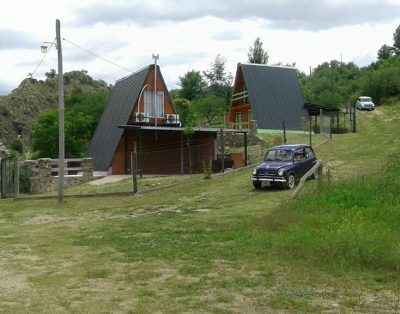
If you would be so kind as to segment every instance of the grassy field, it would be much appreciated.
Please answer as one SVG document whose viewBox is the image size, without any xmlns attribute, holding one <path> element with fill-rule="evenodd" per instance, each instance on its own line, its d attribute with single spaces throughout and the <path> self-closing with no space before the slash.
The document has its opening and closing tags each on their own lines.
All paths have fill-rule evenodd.
<svg viewBox="0 0 400 314">
<path fill-rule="evenodd" d="M 49 313 L 142 313 L 211 312 L 215 313 L 316 312 L 400 313 L 400 204 L 400 179 L 398 126 L 400 115 L 394 107 L 359 113 L 359 134 L 334 135 L 334 140 L 316 148 L 317 154 L 324 162 L 328 173 L 321 187 L 311 180 L 299 199 L 288 202 L 289 191 L 274 189 L 255 191 L 249 181 L 251 168 L 205 180 L 198 176 L 172 187 L 135 196 L 87 198 L 71 198 L 61 205 L 52 200 L 0 201 L 0 313 L 30 312 Z M 108 187 L 117 190 L 121 182 Z"/>
</svg>

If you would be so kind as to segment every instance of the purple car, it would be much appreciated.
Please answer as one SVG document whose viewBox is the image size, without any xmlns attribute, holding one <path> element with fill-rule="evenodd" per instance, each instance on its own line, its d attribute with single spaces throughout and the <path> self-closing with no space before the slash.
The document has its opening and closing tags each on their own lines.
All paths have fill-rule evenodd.
<svg viewBox="0 0 400 314">
<path fill-rule="evenodd" d="M 270 148 L 266 153 L 263 162 L 256 167 L 253 171 L 251 179 L 255 188 L 258 189 L 273 185 L 278 185 L 282 187 L 291 189 L 295 187 L 296 183 L 316 164 L 317 160 L 316 156 L 313 150 L 309 145 L 301 144 L 297 144 L 293 145 L 281 145 Z M 312 177 L 316 178 L 318 174 L 315 172 Z"/>
</svg>

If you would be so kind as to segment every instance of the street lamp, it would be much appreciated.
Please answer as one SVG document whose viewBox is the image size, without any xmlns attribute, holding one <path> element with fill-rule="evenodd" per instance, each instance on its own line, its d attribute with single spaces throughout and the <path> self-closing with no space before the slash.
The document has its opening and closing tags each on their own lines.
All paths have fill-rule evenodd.
<svg viewBox="0 0 400 314">
<path fill-rule="evenodd" d="M 58 201 L 61 202 L 63 201 L 64 193 L 64 170 L 65 148 L 64 121 L 64 93 L 63 74 L 62 53 L 62 49 L 60 31 L 60 22 L 57 18 L 56 23 L 56 47 L 58 54 L 58 71 L 59 93 L 59 157 L 58 174 L 59 178 L 58 187 Z M 47 46 L 43 44 L 41 47 L 41 52 L 46 53 L 47 51 Z M 43 43 L 48 43 L 47 41 Z"/>
</svg>

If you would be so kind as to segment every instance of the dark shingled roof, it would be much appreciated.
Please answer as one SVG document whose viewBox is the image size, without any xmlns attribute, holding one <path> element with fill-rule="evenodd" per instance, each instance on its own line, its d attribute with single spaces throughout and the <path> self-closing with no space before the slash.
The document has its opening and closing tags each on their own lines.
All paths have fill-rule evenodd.
<svg viewBox="0 0 400 314">
<path fill-rule="evenodd" d="M 254 64 L 240 64 L 243 74 L 245 85 L 247 89 L 249 102 L 251 105 L 259 129 L 282 129 L 282 124 L 284 120 L 287 130 L 302 130 L 301 117 L 308 117 L 307 111 L 304 107 L 304 100 L 300 86 L 297 71 L 295 68 L 273 66 Z"/>
<path fill-rule="evenodd" d="M 131 114 L 138 99 L 140 93 L 146 81 L 147 76 L 152 66 L 151 65 L 131 75 L 117 81 L 112 91 L 111 97 L 98 125 L 90 143 L 87 156 L 93 158 L 94 166 L 94 171 L 108 171 L 117 147 L 124 130 L 117 126 L 127 124 Z"/>
</svg>

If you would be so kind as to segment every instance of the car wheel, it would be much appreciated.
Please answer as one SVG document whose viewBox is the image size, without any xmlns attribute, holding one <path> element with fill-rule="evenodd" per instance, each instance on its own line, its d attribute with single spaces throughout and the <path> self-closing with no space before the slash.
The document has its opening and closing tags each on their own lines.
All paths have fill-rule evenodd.
<svg viewBox="0 0 400 314">
<path fill-rule="evenodd" d="M 253 181 L 253 185 L 255 189 L 261 189 L 261 182 L 257 181 Z"/>
<path fill-rule="evenodd" d="M 287 179 L 286 186 L 289 189 L 293 189 L 295 186 L 296 181 L 294 175 L 292 174 L 290 174 Z"/>
</svg>

